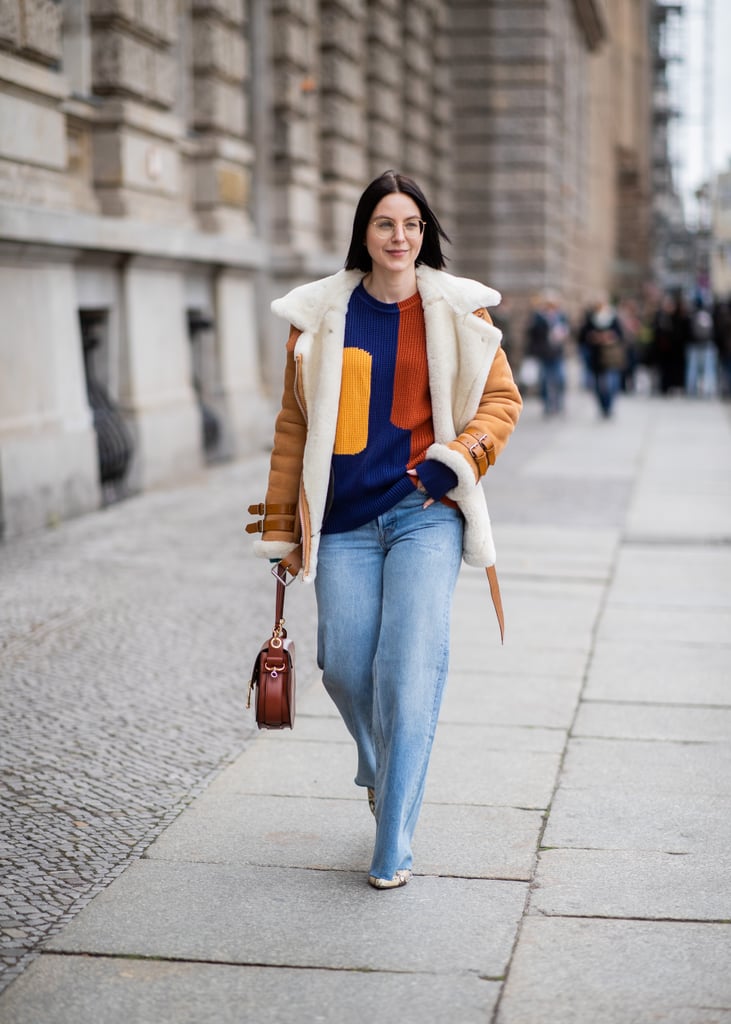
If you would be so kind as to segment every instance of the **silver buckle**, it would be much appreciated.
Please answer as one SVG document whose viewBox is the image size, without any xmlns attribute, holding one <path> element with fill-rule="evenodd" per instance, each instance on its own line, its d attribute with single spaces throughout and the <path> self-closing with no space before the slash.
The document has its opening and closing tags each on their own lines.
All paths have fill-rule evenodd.
<svg viewBox="0 0 731 1024">
<path fill-rule="evenodd" d="M 297 577 L 292 575 L 288 580 L 286 571 L 285 569 L 283 578 L 279 575 L 278 570 L 279 562 L 271 567 L 270 571 L 277 581 L 282 584 L 286 589 Z"/>
</svg>

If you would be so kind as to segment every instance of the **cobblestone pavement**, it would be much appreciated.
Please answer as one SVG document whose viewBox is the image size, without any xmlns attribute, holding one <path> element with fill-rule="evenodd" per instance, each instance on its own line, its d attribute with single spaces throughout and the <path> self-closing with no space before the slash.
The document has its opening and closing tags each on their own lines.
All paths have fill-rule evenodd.
<svg viewBox="0 0 731 1024">
<path fill-rule="evenodd" d="M 243 710 L 249 662 L 271 623 L 273 593 L 265 564 L 253 558 L 243 527 L 246 504 L 261 498 L 266 459 L 260 456 L 245 463 L 214 469 L 187 487 L 149 494 L 45 532 L 0 545 L 0 789 L 0 990 L 25 968 L 41 941 L 56 931 L 148 845 L 223 765 L 240 753 L 252 735 L 252 716 Z M 288 600 L 289 625 L 297 631 L 299 667 L 307 666 L 313 600 L 309 588 L 294 587 Z"/>
</svg>

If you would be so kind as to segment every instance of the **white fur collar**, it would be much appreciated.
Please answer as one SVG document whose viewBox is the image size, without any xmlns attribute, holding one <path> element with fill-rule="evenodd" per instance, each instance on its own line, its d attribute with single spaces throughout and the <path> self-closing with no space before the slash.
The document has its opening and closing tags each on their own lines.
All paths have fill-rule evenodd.
<svg viewBox="0 0 731 1024">
<path fill-rule="evenodd" d="M 419 266 L 416 270 L 418 287 L 424 306 L 443 299 L 459 315 L 470 313 L 480 308 L 498 305 L 502 299 L 500 293 L 476 280 L 455 276 L 444 271 L 439 271 L 427 266 Z"/>
<path fill-rule="evenodd" d="M 360 270 L 341 270 L 334 275 L 296 287 L 286 295 L 274 301 L 271 306 L 272 311 L 302 331 L 315 331 L 328 310 L 346 312 L 350 296 L 364 275 Z M 469 278 L 462 278 L 425 266 L 418 266 L 416 270 L 418 288 L 424 307 L 445 300 L 458 316 L 470 313 L 479 308 L 497 305 L 502 297 L 497 291 Z"/>
</svg>

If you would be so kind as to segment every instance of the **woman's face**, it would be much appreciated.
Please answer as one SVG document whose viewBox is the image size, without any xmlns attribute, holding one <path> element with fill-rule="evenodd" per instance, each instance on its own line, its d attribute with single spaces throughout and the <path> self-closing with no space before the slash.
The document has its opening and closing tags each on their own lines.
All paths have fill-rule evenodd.
<svg viewBox="0 0 731 1024">
<path fill-rule="evenodd" d="M 381 199 L 374 209 L 366 233 L 366 248 L 372 260 L 374 270 L 378 269 L 391 273 L 399 273 L 409 269 L 413 270 L 423 242 L 421 215 L 420 209 L 414 200 L 405 193 L 389 193 Z"/>
</svg>

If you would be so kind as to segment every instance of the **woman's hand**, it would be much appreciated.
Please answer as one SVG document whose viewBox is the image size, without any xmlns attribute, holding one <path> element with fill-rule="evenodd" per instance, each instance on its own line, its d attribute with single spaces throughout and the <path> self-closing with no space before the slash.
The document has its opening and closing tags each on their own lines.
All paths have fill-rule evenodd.
<svg viewBox="0 0 731 1024">
<path fill-rule="evenodd" d="M 419 479 L 416 469 L 409 469 L 406 474 L 415 478 L 416 488 L 420 493 L 427 494 L 427 491 Z M 429 497 L 424 503 L 422 507 L 427 508 L 434 503 L 434 499 Z"/>
</svg>

